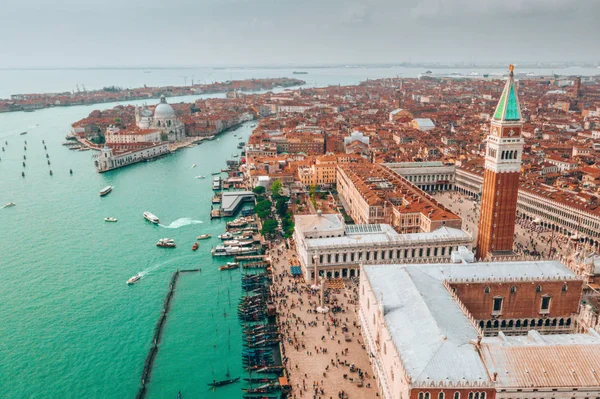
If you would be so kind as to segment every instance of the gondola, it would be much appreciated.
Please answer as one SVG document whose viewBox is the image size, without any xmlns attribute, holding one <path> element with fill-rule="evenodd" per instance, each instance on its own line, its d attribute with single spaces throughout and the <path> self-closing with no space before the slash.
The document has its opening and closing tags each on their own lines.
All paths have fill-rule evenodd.
<svg viewBox="0 0 600 399">
<path fill-rule="evenodd" d="M 277 378 L 268 378 L 263 377 L 259 378 L 244 378 L 244 382 L 245 381 L 252 383 L 265 383 L 276 382 L 277 380 Z"/>
<path fill-rule="evenodd" d="M 222 386 L 234 383 L 240 380 L 240 376 L 236 378 L 218 381 L 214 380 L 213 381 L 212 383 L 208 383 L 207 385 L 213 387 L 213 388 Z"/>
</svg>

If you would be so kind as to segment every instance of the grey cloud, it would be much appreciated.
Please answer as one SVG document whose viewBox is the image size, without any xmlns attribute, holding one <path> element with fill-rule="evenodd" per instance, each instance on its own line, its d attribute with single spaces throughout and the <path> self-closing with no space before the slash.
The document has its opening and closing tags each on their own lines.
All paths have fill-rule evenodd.
<svg viewBox="0 0 600 399">
<path fill-rule="evenodd" d="M 88 0 L 62 0 L 54 3 L 44 0 L 4 0 L 0 14 L 0 67 L 39 66 L 131 66 L 311 64 L 373 62 L 491 60 L 598 60 L 600 29 L 595 19 L 600 14 L 599 1 L 595 0 L 233 0 L 106 0 L 100 2 Z"/>
</svg>

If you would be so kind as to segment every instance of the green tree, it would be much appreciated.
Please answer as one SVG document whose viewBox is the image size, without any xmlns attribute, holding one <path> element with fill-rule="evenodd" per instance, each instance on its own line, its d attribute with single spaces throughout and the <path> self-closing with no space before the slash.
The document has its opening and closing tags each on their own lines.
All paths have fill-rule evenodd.
<svg viewBox="0 0 600 399">
<path fill-rule="evenodd" d="M 288 198 L 286 197 L 281 197 L 277 199 L 275 207 L 277 212 L 279 216 L 284 217 L 286 214 L 288 207 Z"/>
<path fill-rule="evenodd" d="M 271 190 L 271 192 L 273 197 L 278 197 L 281 195 L 283 187 L 282 182 L 278 179 L 272 183 Z"/>
<path fill-rule="evenodd" d="M 272 219 L 268 219 L 263 222 L 261 233 L 264 236 L 272 236 L 275 232 L 278 226 L 278 222 Z"/>
<path fill-rule="evenodd" d="M 256 194 L 258 195 L 262 195 L 264 194 L 266 190 L 265 187 L 261 186 L 255 186 L 252 191 Z"/>
<path fill-rule="evenodd" d="M 262 219 L 264 219 L 270 216 L 271 212 L 271 208 L 272 204 L 271 201 L 266 200 L 262 200 L 257 202 L 254 209 L 255 213 Z"/>
</svg>

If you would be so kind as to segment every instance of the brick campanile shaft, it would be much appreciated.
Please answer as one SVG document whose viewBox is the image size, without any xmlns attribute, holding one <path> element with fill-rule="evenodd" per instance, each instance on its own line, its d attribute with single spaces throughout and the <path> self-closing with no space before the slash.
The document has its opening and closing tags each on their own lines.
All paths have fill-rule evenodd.
<svg viewBox="0 0 600 399">
<path fill-rule="evenodd" d="M 491 120 L 490 133 L 487 139 L 484 178 L 481 201 L 481 210 L 478 228 L 477 249 L 477 257 L 483 259 L 512 254 L 521 163 L 524 142 L 521 133 L 523 123 L 513 75 L 513 64 L 509 68 L 510 73 L 496 109 Z"/>
</svg>

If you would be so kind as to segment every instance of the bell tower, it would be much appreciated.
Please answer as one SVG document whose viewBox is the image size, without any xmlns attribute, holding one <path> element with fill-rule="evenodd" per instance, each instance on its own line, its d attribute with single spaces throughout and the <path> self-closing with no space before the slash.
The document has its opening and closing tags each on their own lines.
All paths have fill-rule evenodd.
<svg viewBox="0 0 600 399">
<path fill-rule="evenodd" d="M 485 168 L 481 202 L 481 210 L 478 228 L 477 247 L 477 258 L 484 259 L 513 255 L 513 239 L 515 227 L 516 209 L 524 139 L 521 134 L 523 123 L 513 75 L 514 66 L 510 64 L 508 79 L 490 123 L 490 132 L 487 138 L 485 161 Z"/>
</svg>

